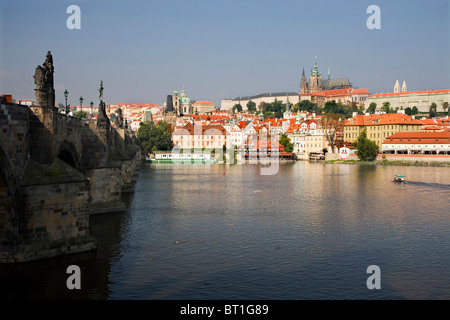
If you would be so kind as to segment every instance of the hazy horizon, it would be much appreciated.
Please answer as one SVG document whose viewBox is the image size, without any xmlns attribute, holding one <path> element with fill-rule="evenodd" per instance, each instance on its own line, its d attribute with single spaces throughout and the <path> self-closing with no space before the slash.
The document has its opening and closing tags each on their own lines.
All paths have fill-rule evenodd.
<svg viewBox="0 0 450 320">
<path fill-rule="evenodd" d="M 405 79 L 409 91 L 450 89 L 450 66 L 449 62 L 450 42 L 450 2 L 443 0 L 409 2 L 405 0 L 393 1 L 290 1 L 245 0 L 147 1 L 90 1 L 86 0 L 10 1 L 0 0 L 0 93 L 12 94 L 15 99 L 34 99 L 34 70 L 44 62 L 47 51 L 51 51 L 54 58 L 56 103 L 64 103 L 63 90 L 69 90 L 68 104 L 78 105 L 80 95 L 84 98 L 84 106 L 93 101 L 97 106 L 99 83 L 103 80 L 105 102 L 110 104 L 122 102 L 163 104 L 176 87 L 181 94 L 183 84 L 190 99 L 213 101 L 219 108 L 221 99 L 275 92 L 298 91 L 303 67 L 308 78 L 316 55 L 319 69 L 324 80 L 330 67 L 331 78 L 348 78 L 355 87 L 367 88 L 370 93 L 392 92 L 396 79 L 402 84 Z M 381 30 L 369 30 L 365 23 L 370 15 L 366 11 L 370 5 L 378 5 L 381 11 Z M 66 23 L 71 14 L 65 12 L 70 5 L 78 5 L 81 11 L 81 29 L 68 30 Z"/>
</svg>

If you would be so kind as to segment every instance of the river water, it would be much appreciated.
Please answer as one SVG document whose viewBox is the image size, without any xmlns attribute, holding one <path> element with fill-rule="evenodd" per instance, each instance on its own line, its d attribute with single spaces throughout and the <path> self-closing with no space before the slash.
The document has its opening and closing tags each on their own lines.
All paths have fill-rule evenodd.
<svg viewBox="0 0 450 320">
<path fill-rule="evenodd" d="M 136 183 L 134 194 L 123 197 L 129 208 L 128 212 L 94 216 L 90 217 L 91 233 L 98 239 L 98 249 L 93 252 L 17 265 L 0 265 L 1 298 L 14 299 L 78 299 L 239 300 L 243 299 L 284 300 L 317 299 L 450 299 L 450 169 L 443 167 L 410 167 L 334 164 L 297 162 L 281 165 L 275 175 L 262 175 L 259 165 L 195 165 L 145 164 Z M 67 267 L 74 264 L 81 268 L 81 290 L 67 290 Z M 379 266 L 381 289 L 369 290 L 366 283 L 370 275 L 366 269 L 373 265 Z M 392 183 L 393 174 L 405 174 L 408 180 L 406 184 Z"/>
</svg>

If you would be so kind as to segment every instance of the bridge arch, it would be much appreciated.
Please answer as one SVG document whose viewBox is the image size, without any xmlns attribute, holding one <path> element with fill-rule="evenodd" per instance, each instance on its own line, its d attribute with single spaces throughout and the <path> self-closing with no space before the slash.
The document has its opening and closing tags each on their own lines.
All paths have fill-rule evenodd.
<svg viewBox="0 0 450 320">
<path fill-rule="evenodd" d="M 75 146 L 72 142 L 65 140 L 61 143 L 61 144 L 58 150 L 58 158 L 62 160 L 74 168 L 78 170 L 80 170 L 80 159 L 79 154 Z"/>
<path fill-rule="evenodd" d="M 17 228 L 18 205 L 17 200 L 19 197 L 19 193 L 17 185 L 10 163 L 9 158 L 0 145 L 0 246 L 5 245 L 12 245 L 14 242 Z"/>
</svg>

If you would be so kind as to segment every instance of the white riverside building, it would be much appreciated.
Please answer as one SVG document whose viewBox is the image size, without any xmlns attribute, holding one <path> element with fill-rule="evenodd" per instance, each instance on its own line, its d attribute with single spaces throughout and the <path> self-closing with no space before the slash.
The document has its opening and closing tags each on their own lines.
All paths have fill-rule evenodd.
<svg viewBox="0 0 450 320">
<path fill-rule="evenodd" d="M 393 93 L 380 93 L 371 95 L 365 102 L 365 110 L 369 107 L 371 103 L 376 103 L 376 109 L 380 110 L 385 102 L 389 102 L 391 108 L 401 110 L 403 110 L 409 107 L 412 109 L 415 105 L 419 112 L 428 113 L 432 103 L 435 103 L 437 107 L 437 112 L 445 112 L 442 103 L 446 102 L 450 103 L 450 89 L 418 91 L 412 91 L 408 92 L 405 80 L 401 88 L 398 81 L 395 84 Z"/>
<path fill-rule="evenodd" d="M 283 102 L 281 103 L 285 105 L 288 99 L 290 104 L 294 105 L 300 102 L 300 97 L 298 93 L 294 92 L 280 92 L 278 93 L 266 93 L 253 96 L 243 97 L 239 97 L 228 99 L 221 100 L 221 104 L 220 109 L 222 111 L 228 111 L 232 110 L 233 106 L 237 104 L 241 104 L 243 111 L 247 111 L 247 104 L 251 99 L 256 105 L 257 110 L 260 103 L 262 102 L 269 103 L 273 103 L 275 100 Z"/>
</svg>

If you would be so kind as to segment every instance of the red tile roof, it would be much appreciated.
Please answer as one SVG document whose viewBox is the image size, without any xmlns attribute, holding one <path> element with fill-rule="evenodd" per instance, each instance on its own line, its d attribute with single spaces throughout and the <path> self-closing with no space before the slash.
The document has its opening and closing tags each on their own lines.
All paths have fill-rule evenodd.
<svg viewBox="0 0 450 320">
<path fill-rule="evenodd" d="M 226 130 L 223 126 L 219 125 L 198 125 L 188 124 L 183 127 L 178 127 L 174 130 L 173 135 L 207 135 L 227 135 L 227 131 Z"/>
<path fill-rule="evenodd" d="M 443 129 L 439 126 L 435 125 L 434 126 L 430 125 L 432 126 L 426 126 L 422 129 L 425 130 L 433 130 L 438 131 Z"/>
<path fill-rule="evenodd" d="M 372 98 L 383 97 L 389 97 L 406 95 L 417 94 L 435 94 L 450 93 L 450 89 L 446 89 L 442 90 L 438 90 L 418 91 L 405 92 L 389 93 L 383 93 L 375 94 L 371 96 Z"/>
<path fill-rule="evenodd" d="M 134 103 L 116 103 L 113 105 L 120 107 L 126 106 L 127 107 L 134 108 L 141 107 L 148 108 L 161 107 L 157 104 L 152 104 Z M 113 107 L 112 105 L 111 107 Z"/>
<path fill-rule="evenodd" d="M 274 149 L 276 150 L 283 151 L 284 150 L 284 146 L 275 141 L 267 140 L 258 140 L 256 141 L 252 141 L 249 146 L 249 148 L 264 149 L 270 150 Z"/>
<path fill-rule="evenodd" d="M 286 133 L 294 133 L 294 131 L 299 130 L 301 130 L 301 124 L 297 124 L 293 123 L 295 124 L 291 124 L 287 130 Z"/>
<path fill-rule="evenodd" d="M 365 94 L 369 95 L 369 91 L 365 88 L 360 88 L 362 89 L 354 89 L 351 93 L 352 95 L 361 94 Z"/>
<path fill-rule="evenodd" d="M 436 119 L 437 125 L 444 127 L 449 127 L 450 125 L 450 119 Z"/>
<path fill-rule="evenodd" d="M 385 140 L 382 144 L 450 144 L 450 130 L 444 130 L 437 132 L 399 132 L 392 135 Z"/>
<path fill-rule="evenodd" d="M 367 116 L 365 115 L 357 115 L 354 117 L 345 121 L 345 126 L 361 126 L 384 125 L 408 124 L 413 125 L 423 125 L 422 122 L 402 113 L 391 113 L 389 114 L 375 114 Z"/>
<path fill-rule="evenodd" d="M 424 125 L 436 125 L 437 122 L 433 119 L 421 119 L 423 120 L 418 120 Z"/>
<path fill-rule="evenodd" d="M 198 101 L 192 104 L 195 105 L 202 105 L 215 106 L 215 104 L 213 102 L 209 101 Z"/>
<path fill-rule="evenodd" d="M 230 116 L 218 115 L 191 115 L 194 121 L 201 120 L 207 120 L 208 118 L 208 116 L 211 121 L 226 120 L 227 120 L 231 118 Z"/>
<path fill-rule="evenodd" d="M 309 95 L 314 96 L 334 97 L 349 96 L 359 94 L 369 94 L 369 91 L 365 88 L 357 89 L 349 88 L 345 88 L 345 89 L 325 90 L 320 92 L 316 92 Z"/>
</svg>

